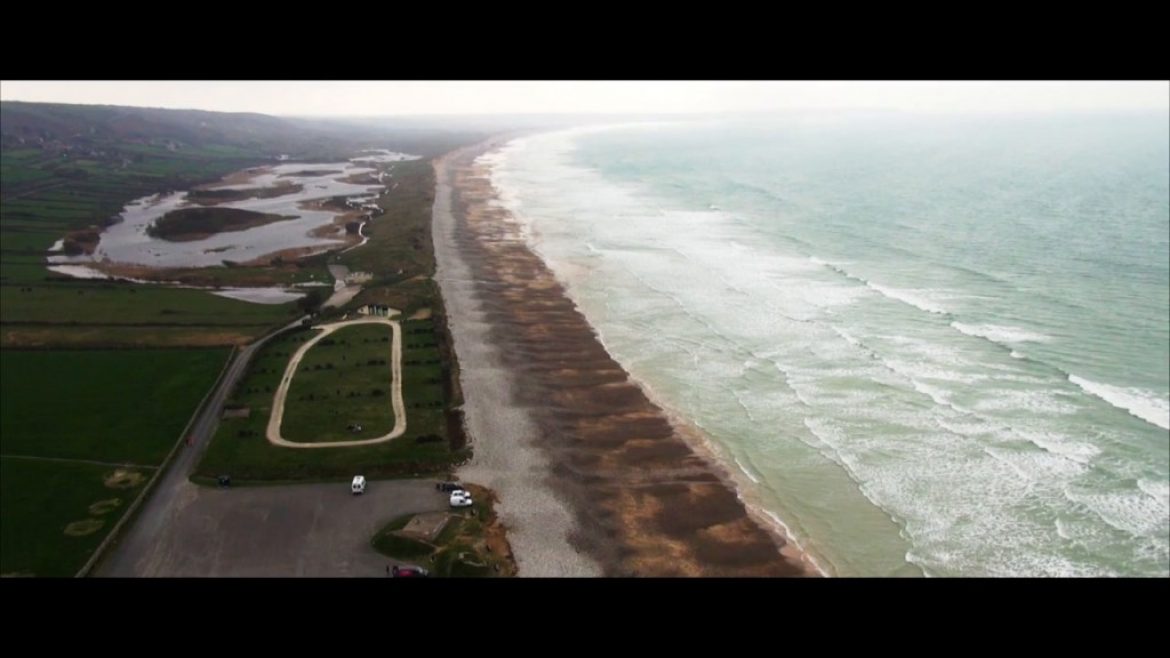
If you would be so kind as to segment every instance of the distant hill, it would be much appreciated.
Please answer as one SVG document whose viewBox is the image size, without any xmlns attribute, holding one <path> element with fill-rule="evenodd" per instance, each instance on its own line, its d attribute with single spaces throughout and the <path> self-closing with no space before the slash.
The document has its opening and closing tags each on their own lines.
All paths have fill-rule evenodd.
<svg viewBox="0 0 1170 658">
<path fill-rule="evenodd" d="M 392 120 L 365 124 L 343 121 L 277 117 L 251 113 L 234 113 L 113 106 L 36 103 L 9 101 L 0 103 L 0 199 L 9 200 L 42 190 L 116 174 L 121 182 L 136 183 L 160 191 L 207 180 L 231 170 L 277 160 L 336 160 L 349 157 L 360 148 L 382 148 L 430 157 L 488 136 L 488 131 L 472 129 L 447 130 L 439 124 L 427 125 L 412 121 L 399 126 Z"/>
<path fill-rule="evenodd" d="M 291 127 L 283 120 L 258 114 L 220 113 L 191 110 L 171 110 L 126 107 L 6 102 L 0 104 L 0 145 L 6 148 L 42 144 L 53 141 L 77 144 L 93 144 L 118 140 L 133 143 L 150 143 L 154 141 L 175 141 L 197 146 L 212 144 L 259 144 L 267 140 L 287 138 Z"/>
<path fill-rule="evenodd" d="M 227 173 L 280 160 L 328 162 L 345 159 L 366 148 L 386 149 L 430 157 L 484 138 L 488 132 L 471 129 L 448 130 L 441 125 L 397 124 L 393 120 L 367 125 L 337 121 L 276 117 L 257 114 L 127 107 L 13 102 L 0 102 L 0 286 L 16 281 L 39 282 L 45 277 L 44 254 L 51 246 L 71 233 L 92 232 L 114 220 L 126 203 L 137 198 L 214 181 Z"/>
<path fill-rule="evenodd" d="M 416 122 L 398 129 L 390 120 L 378 125 L 358 125 L 326 120 L 289 119 L 251 113 L 234 113 L 113 106 L 9 102 L 0 102 L 0 149 L 36 149 L 62 152 L 79 151 L 95 156 L 106 150 L 106 157 L 116 157 L 129 147 L 157 147 L 171 151 L 228 147 L 257 156 L 289 155 L 293 158 L 314 158 L 362 147 L 390 148 L 430 156 L 485 135 L 482 131 L 461 130 L 454 132 L 435 127 L 419 127 Z"/>
</svg>

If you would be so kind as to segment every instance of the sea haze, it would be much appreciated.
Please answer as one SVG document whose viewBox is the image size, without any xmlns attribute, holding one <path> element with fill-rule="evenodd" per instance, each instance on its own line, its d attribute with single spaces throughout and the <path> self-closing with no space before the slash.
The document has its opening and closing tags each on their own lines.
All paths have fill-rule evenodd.
<svg viewBox="0 0 1170 658">
<path fill-rule="evenodd" d="M 663 407 L 701 429 L 739 483 L 744 499 L 773 518 L 829 573 L 841 575 L 1022 576 L 1170 576 L 1170 121 L 1165 113 L 1107 115 L 951 116 L 835 115 L 594 127 L 525 137 L 488 156 L 502 201 L 526 224 L 534 248 L 548 261 L 612 353 Z"/>
</svg>

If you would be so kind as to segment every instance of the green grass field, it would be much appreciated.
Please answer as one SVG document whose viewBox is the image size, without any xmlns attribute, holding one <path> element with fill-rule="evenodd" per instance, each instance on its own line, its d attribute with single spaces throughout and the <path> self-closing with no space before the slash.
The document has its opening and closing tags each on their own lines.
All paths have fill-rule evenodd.
<svg viewBox="0 0 1170 658">
<path fill-rule="evenodd" d="M 127 325 L 148 324 L 171 325 L 257 325 L 266 327 L 291 320 L 297 311 L 293 303 L 275 305 L 251 303 L 214 295 L 206 291 L 176 288 L 166 288 L 109 283 L 105 284 L 90 283 L 67 286 L 0 286 L 0 305 L 4 314 L 3 323 L 24 322 L 59 324 L 112 324 Z"/>
<path fill-rule="evenodd" d="M 0 285 L 0 348 L 11 348 L 54 346 L 125 347 L 146 347 L 230 345 L 246 342 L 294 319 L 300 312 L 295 302 L 276 305 L 256 304 L 214 295 L 207 291 L 105 282 L 72 283 L 39 285 Z"/>
<path fill-rule="evenodd" d="M 391 354 L 392 338 L 391 328 L 385 325 L 359 326 L 339 329 L 316 343 L 304 356 L 295 373 L 287 395 L 281 433 L 284 438 L 298 442 L 322 442 L 369 439 L 387 434 L 393 427 Z M 349 425 L 361 425 L 361 431 L 349 431 Z"/>
<path fill-rule="evenodd" d="M 228 348 L 168 350 L 0 351 L 0 509 L 0 572 L 7 574 L 33 574 L 39 576 L 71 576 L 78 571 L 142 489 L 143 484 L 175 444 L 200 401 L 215 382 L 229 354 Z M 105 482 L 117 469 L 139 474 L 119 482 Z"/>
<path fill-rule="evenodd" d="M 421 275 L 430 276 L 434 270 L 434 259 L 430 228 L 430 214 L 433 201 L 434 183 L 433 169 L 429 161 L 421 160 L 396 163 L 391 166 L 391 186 L 397 184 L 396 188 L 388 191 L 376 201 L 386 211 L 366 225 L 364 232 L 369 238 L 367 244 L 338 256 L 338 260 L 353 270 L 371 272 L 375 277 L 375 283 L 396 283 Z"/>
<path fill-rule="evenodd" d="M 198 404 L 216 380 L 230 351 L 225 348 L 162 350 L 23 351 L 5 350 L 0 354 L 0 396 L 4 401 L 0 414 L 0 455 L 21 455 L 158 465 L 173 445 Z"/>
<path fill-rule="evenodd" d="M 248 417 L 224 417 L 195 474 L 200 478 L 213 478 L 219 474 L 231 474 L 234 483 L 313 480 L 346 480 L 359 470 L 371 478 L 408 476 L 444 472 L 470 454 L 466 449 L 452 450 L 449 445 L 444 416 L 444 402 L 440 365 L 428 362 L 438 360 L 433 324 L 428 320 L 403 322 L 403 394 L 407 415 L 407 431 L 403 436 L 379 445 L 328 449 L 296 449 L 276 447 L 266 441 L 265 432 L 276 388 L 292 353 L 314 334 L 310 331 L 297 331 L 274 338 L 257 355 L 229 401 L 230 406 L 249 409 Z M 333 417 L 328 406 L 313 406 L 321 422 L 329 423 Z M 343 349 L 356 346 L 351 344 L 335 346 L 334 363 L 345 363 L 339 358 Z M 291 390 L 287 405 L 299 404 Z M 285 427 L 289 427 L 290 406 L 286 406 Z M 339 423 L 343 431 L 349 421 Z M 356 347 L 367 347 L 359 342 Z"/>
<path fill-rule="evenodd" d="M 41 461 L 0 457 L 0 478 L 3 494 L 0 498 L 0 573 L 9 576 L 71 577 L 83 566 L 142 489 L 153 469 L 122 469 L 124 473 L 137 474 L 106 482 L 118 471 L 117 467 L 78 462 Z"/>
<path fill-rule="evenodd" d="M 268 332 L 268 327 L 257 325 L 202 326 L 198 325 L 165 326 L 161 325 L 110 326 L 96 325 L 10 325 L 0 326 L 0 348 L 107 349 L 169 348 L 176 347 L 220 347 L 244 344 Z"/>
<path fill-rule="evenodd" d="M 379 146 L 425 154 L 439 153 L 471 136 L 404 133 L 394 144 L 331 132 L 312 134 L 301 126 L 271 127 L 272 119 L 94 107 L 5 104 L 0 140 L 0 385 L 0 444 L 4 574 L 73 575 L 141 489 L 141 485 L 109 494 L 102 480 L 115 467 L 72 460 L 158 465 L 222 367 L 229 349 L 91 349 L 228 346 L 249 341 L 292 319 L 298 305 L 258 305 L 217 297 L 202 291 L 73 280 L 46 270 L 45 251 L 71 231 L 104 225 L 134 199 L 217 179 L 227 173 L 269 162 L 277 152 L 319 163 L 347 157 L 356 147 Z M 232 400 L 253 409 L 250 418 L 225 418 L 200 467 L 202 477 L 231 472 L 235 482 L 350 478 L 357 468 L 375 478 L 440 472 L 469 455 L 461 440 L 453 451 L 447 435 L 450 386 L 442 383 L 454 367 L 435 331 L 444 332 L 442 321 L 415 325 L 419 335 L 405 334 L 404 390 L 408 423 L 407 435 L 383 445 L 358 449 L 291 450 L 274 448 L 262 439 L 273 388 L 292 349 L 305 334 L 283 337 L 264 349 Z M 175 278 L 189 285 L 257 285 L 330 280 L 324 265 L 337 259 L 376 276 L 359 298 L 405 309 L 432 308 L 440 319 L 443 307 L 434 283 L 429 222 L 434 175 L 428 161 L 392 164 L 397 189 L 379 199 L 386 212 L 365 228 L 371 243 L 345 255 L 323 255 L 266 267 L 220 267 L 180 272 Z M 120 498 L 110 510 L 89 511 L 89 504 Z M 65 528 L 78 520 L 89 534 L 65 535 Z M 19 127 L 31 112 L 45 121 Z M 384 366 L 367 366 L 371 377 Z M 66 461 L 22 459 L 21 455 Z"/>
</svg>

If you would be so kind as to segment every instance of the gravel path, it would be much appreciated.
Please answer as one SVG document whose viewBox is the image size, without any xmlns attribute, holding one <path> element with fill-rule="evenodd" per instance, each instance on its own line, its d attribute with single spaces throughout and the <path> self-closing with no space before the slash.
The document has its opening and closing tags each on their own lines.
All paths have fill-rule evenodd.
<svg viewBox="0 0 1170 658">
<path fill-rule="evenodd" d="M 323 329 L 321 333 L 303 344 L 291 358 L 275 394 L 274 402 L 266 432 L 266 438 L 271 443 L 282 447 L 310 449 L 360 446 L 382 443 L 401 436 L 406 430 L 406 416 L 402 393 L 401 350 L 401 329 L 398 322 L 382 316 L 373 316 L 365 318 L 321 325 L 315 328 Z M 389 324 L 393 329 L 392 366 L 392 402 L 395 419 L 394 428 L 387 434 L 373 439 L 312 443 L 291 442 L 281 437 L 280 432 L 286 397 L 297 367 L 305 353 L 318 341 L 340 328 L 361 324 Z M 390 316 L 397 315 L 399 311 L 391 309 Z"/>
</svg>

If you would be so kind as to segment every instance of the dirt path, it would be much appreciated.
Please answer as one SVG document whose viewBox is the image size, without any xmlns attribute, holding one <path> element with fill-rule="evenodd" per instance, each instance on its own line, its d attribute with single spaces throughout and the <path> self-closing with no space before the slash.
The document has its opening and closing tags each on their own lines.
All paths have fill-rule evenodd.
<svg viewBox="0 0 1170 658">
<path fill-rule="evenodd" d="M 347 303 L 361 291 L 362 287 L 360 284 L 351 284 L 346 281 L 346 278 L 349 274 L 349 267 L 338 264 L 329 264 L 327 267 L 330 273 L 335 279 L 333 294 L 324 302 L 323 307 L 338 307 Z"/>
<path fill-rule="evenodd" d="M 401 436 L 406 431 L 406 418 L 401 386 L 401 329 L 399 323 L 387 317 L 370 317 L 349 321 L 326 324 L 318 327 L 322 332 L 302 345 L 291 358 L 275 394 L 273 408 L 266 431 L 266 437 L 270 443 L 287 448 L 327 448 L 360 446 L 382 443 Z M 297 367 L 305 353 L 318 341 L 340 328 L 361 324 L 389 324 L 393 331 L 392 364 L 392 404 L 395 417 L 394 427 L 388 434 L 371 439 L 322 443 L 303 443 L 288 441 L 279 434 L 283 416 L 286 396 Z M 391 309 L 390 316 L 398 315 L 399 311 Z"/>
</svg>

